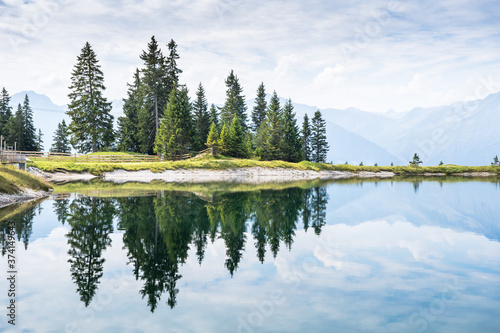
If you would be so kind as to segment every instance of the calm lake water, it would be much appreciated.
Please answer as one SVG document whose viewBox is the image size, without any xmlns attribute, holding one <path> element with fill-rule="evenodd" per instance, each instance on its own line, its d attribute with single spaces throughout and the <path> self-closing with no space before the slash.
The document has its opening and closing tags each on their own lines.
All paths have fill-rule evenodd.
<svg viewBox="0 0 500 333">
<path fill-rule="evenodd" d="M 494 180 L 455 182 L 419 181 L 345 181 L 310 187 L 303 185 L 282 190 L 224 191 L 210 193 L 198 189 L 194 193 L 162 190 L 105 192 L 106 196 L 59 195 L 34 205 L 7 220 L 14 221 L 17 243 L 17 301 L 15 330 L 6 320 L 8 302 L 6 281 L 0 282 L 0 303 L 3 309 L 0 331 L 47 332 L 500 332 L 500 184 Z M 7 254 L 3 251 L 0 270 L 7 273 Z M 7 225 L 4 220 L 0 231 L 2 243 L 6 242 Z"/>
</svg>

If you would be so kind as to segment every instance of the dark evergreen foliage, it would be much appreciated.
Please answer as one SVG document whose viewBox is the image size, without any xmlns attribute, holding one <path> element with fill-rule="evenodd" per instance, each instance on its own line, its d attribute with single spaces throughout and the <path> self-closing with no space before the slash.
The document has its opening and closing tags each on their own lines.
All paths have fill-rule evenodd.
<svg viewBox="0 0 500 333">
<path fill-rule="evenodd" d="M 221 119 L 222 123 L 228 126 L 231 124 L 234 117 L 238 117 L 242 128 L 245 133 L 247 129 L 247 123 L 246 125 L 247 117 L 247 109 L 244 97 L 242 94 L 242 89 L 239 83 L 238 77 L 234 73 L 232 70 L 231 71 L 225 82 L 227 87 L 226 94 L 226 100 L 224 105 L 221 111 Z"/>
<path fill-rule="evenodd" d="M 0 135 L 6 136 L 6 125 L 12 115 L 12 107 L 9 105 L 10 101 L 10 97 L 7 91 L 4 86 L 0 94 Z"/>
<path fill-rule="evenodd" d="M 189 100 L 187 88 L 183 87 L 179 89 L 175 86 L 170 95 L 165 117 L 162 121 L 160 129 L 155 141 L 155 152 L 166 156 L 175 160 L 187 152 L 187 148 L 192 144 L 192 123 L 191 106 Z"/>
<path fill-rule="evenodd" d="M 111 105 L 103 95 L 105 89 L 103 73 L 100 68 L 99 62 L 95 53 L 87 41 L 84 47 L 83 47 L 72 72 L 69 98 L 70 102 L 67 113 L 71 120 L 68 128 L 71 136 L 70 141 L 74 148 L 83 153 L 92 152 L 110 148 L 114 142 L 113 117 L 111 114 Z"/>
<path fill-rule="evenodd" d="M 245 142 L 244 143 L 245 136 L 239 121 L 238 117 L 234 117 L 228 132 L 228 144 L 227 155 L 234 157 L 246 157 Z"/>
<path fill-rule="evenodd" d="M 302 126 L 301 137 L 302 155 L 302 159 L 306 161 L 311 161 L 311 130 L 308 116 L 305 113 Z"/>
<path fill-rule="evenodd" d="M 201 151 L 207 147 L 205 145 L 210 128 L 211 123 L 210 120 L 210 115 L 208 111 L 208 104 L 205 96 L 205 92 L 203 87 L 200 82 L 196 95 L 196 99 L 193 104 L 193 122 L 194 127 L 193 150 Z"/>
<path fill-rule="evenodd" d="M 282 122 L 283 124 L 283 153 L 282 155 L 284 160 L 290 162 L 300 162 L 302 158 L 302 147 L 298 128 L 295 116 L 295 112 L 293 112 L 294 107 L 293 107 L 291 99 L 288 100 L 283 108 Z"/>
<path fill-rule="evenodd" d="M 68 135 L 68 129 L 66 125 L 64 118 L 61 123 L 59 123 L 53 137 L 53 142 L 51 150 L 52 152 L 63 153 L 70 153 L 71 151 Z"/>
<path fill-rule="evenodd" d="M 266 117 L 267 102 L 266 101 L 266 95 L 264 83 L 260 84 L 257 91 L 257 96 L 255 100 L 255 104 L 251 115 L 252 121 L 252 130 L 256 133 L 265 119 Z"/>
<path fill-rule="evenodd" d="M 33 151 L 37 151 L 37 136 L 36 129 L 34 125 L 32 108 L 30 106 L 29 99 L 26 94 L 25 97 L 22 108 L 23 112 L 23 131 L 22 135 L 23 137 L 21 147 L 23 148 L 18 150 Z"/>
<path fill-rule="evenodd" d="M 42 136 L 43 138 L 43 134 L 40 128 L 38 131 L 38 134 L 36 136 L 36 151 L 43 151 L 43 141 Z"/>
<path fill-rule="evenodd" d="M 260 141 L 261 157 L 266 160 L 275 160 L 283 158 L 283 133 L 282 112 L 279 99 L 276 92 L 274 91 L 266 112 L 266 119 L 262 124 L 258 134 Z"/>
<path fill-rule="evenodd" d="M 220 132 L 221 128 L 220 123 L 219 111 L 217 107 L 213 104 L 211 104 L 209 112 L 209 120 L 210 124 L 214 123 L 218 132 Z"/>
<path fill-rule="evenodd" d="M 124 116 L 118 118 L 118 131 L 117 135 L 118 139 L 118 150 L 122 151 L 139 152 L 141 151 L 141 143 L 142 141 L 140 137 L 139 115 L 143 106 L 145 98 L 144 93 L 144 88 L 141 81 L 141 75 L 139 69 L 136 69 L 134 76 L 134 80 L 133 84 L 127 84 L 128 86 L 127 98 L 123 99 L 124 104 L 123 109 Z"/>
<path fill-rule="evenodd" d="M 317 109 L 311 122 L 311 160 L 314 162 L 319 162 L 326 163 L 326 157 L 329 147 L 326 137 L 326 121 L 322 117 L 321 112 Z"/>
</svg>

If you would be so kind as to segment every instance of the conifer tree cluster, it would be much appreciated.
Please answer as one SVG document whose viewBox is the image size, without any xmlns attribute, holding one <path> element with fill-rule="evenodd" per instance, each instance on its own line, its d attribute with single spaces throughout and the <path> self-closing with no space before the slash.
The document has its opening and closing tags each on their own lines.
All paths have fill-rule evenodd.
<svg viewBox="0 0 500 333">
<path fill-rule="evenodd" d="M 273 160 L 278 159 L 297 163 L 302 160 L 325 162 L 328 149 L 325 124 L 318 110 L 310 125 L 306 114 L 301 131 L 298 125 L 292 101 L 288 99 L 282 107 L 275 91 L 268 104 L 266 100 L 266 90 L 263 82 L 258 88 L 256 100 L 249 118 L 242 87 L 236 74 L 231 70 L 225 81 L 226 89 L 225 103 L 220 107 L 208 103 L 203 85 L 199 83 L 194 100 L 190 100 L 188 89 L 179 82 L 179 74 L 183 72 L 177 68 L 176 61 L 179 57 L 173 39 L 168 44 L 169 54 L 166 58 L 153 35 L 146 51 L 142 53 L 141 58 L 144 62 L 144 67 L 136 71 L 124 102 L 124 116 L 118 119 L 117 148 L 122 151 L 127 151 L 151 154 L 156 153 L 175 160 L 192 151 L 196 152 L 209 148 L 213 156 L 221 154 L 233 157 L 258 157 L 265 160 Z"/>
<path fill-rule="evenodd" d="M 124 116 L 118 119 L 118 149 L 124 151 L 153 154 L 157 145 L 157 137 L 162 126 L 162 120 L 165 116 L 168 101 L 174 89 L 181 89 L 179 85 L 179 74 L 183 72 L 178 68 L 177 63 L 179 56 L 176 43 L 172 40 L 167 44 L 168 56 L 164 55 L 159 44 L 153 35 L 146 48 L 139 57 L 144 63 L 143 67 L 137 69 L 134 75 L 133 83 L 128 85 L 129 89 L 123 105 Z M 176 110 L 177 106 L 170 108 Z M 173 95 L 178 96 L 178 92 Z"/>
<path fill-rule="evenodd" d="M 15 146 L 18 151 L 41 151 L 43 148 L 42 132 L 39 128 L 38 133 L 34 125 L 32 108 L 31 108 L 28 96 L 26 94 L 22 104 L 18 104 L 16 112 L 12 114 L 12 109 L 9 105 L 10 97 L 6 89 L 3 87 L 0 97 L 0 132 L 8 146 Z"/>
<path fill-rule="evenodd" d="M 254 105 L 249 116 L 242 87 L 236 74 L 231 70 L 225 81 L 226 95 L 224 104 L 220 107 L 208 103 L 203 84 L 199 83 L 192 102 L 187 87 L 179 82 L 179 76 L 183 71 L 176 66 L 179 58 L 176 41 L 172 40 L 166 44 L 167 50 L 166 55 L 153 35 L 146 48 L 139 56 L 144 65 L 134 72 L 132 82 L 128 84 L 127 97 L 123 99 L 123 116 L 118 118 L 118 130 L 114 130 L 110 104 L 104 96 L 104 76 L 96 54 L 87 41 L 83 47 L 72 72 L 68 108 L 69 124 L 62 120 L 53 136 L 52 152 L 67 153 L 71 151 L 70 144 L 78 151 L 83 153 L 110 150 L 163 155 L 168 159 L 177 160 L 191 152 L 198 152 L 209 148 L 213 156 L 220 154 L 233 157 L 246 158 L 255 157 L 265 160 L 281 160 L 293 162 L 305 161 L 325 162 L 328 149 L 325 122 L 318 110 L 310 121 L 306 114 L 300 130 L 291 99 L 281 102 L 275 90 L 268 103 L 264 82 L 259 85 Z M 16 141 L 20 150 L 41 150 L 43 142 L 41 130 L 37 133 L 33 125 L 33 114 L 27 97 L 14 114 L 9 105 L 10 97 L 4 88 L 0 96 L 0 134 L 5 136 L 10 142 Z"/>
</svg>

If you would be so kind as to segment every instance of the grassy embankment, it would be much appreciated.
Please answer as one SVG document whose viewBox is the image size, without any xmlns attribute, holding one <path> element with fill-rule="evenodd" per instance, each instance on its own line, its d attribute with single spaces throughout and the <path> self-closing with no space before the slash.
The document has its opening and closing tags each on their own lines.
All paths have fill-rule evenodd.
<svg viewBox="0 0 500 333">
<path fill-rule="evenodd" d="M 281 161 L 262 161 L 250 159 L 238 159 L 223 157 L 216 157 L 206 156 L 202 158 L 179 161 L 153 162 L 125 163 L 80 162 L 68 161 L 57 161 L 35 160 L 29 164 L 47 172 L 63 171 L 74 172 L 88 172 L 95 175 L 99 175 L 105 172 L 110 172 L 116 169 L 120 169 L 129 171 L 146 170 L 150 170 L 154 172 L 161 172 L 165 170 L 192 169 L 226 170 L 228 169 L 258 167 L 269 168 L 284 168 L 288 169 L 320 171 L 325 170 L 356 172 L 368 171 L 369 172 L 379 172 L 386 171 L 395 173 L 397 175 L 420 175 L 426 173 L 443 174 L 450 175 L 462 173 L 475 173 L 484 172 L 500 174 L 500 167 L 496 166 L 483 166 L 477 167 L 450 165 L 417 167 L 411 166 L 373 166 L 335 165 L 320 163 L 305 162 L 293 163 Z"/>
<path fill-rule="evenodd" d="M 12 194 L 16 194 L 21 192 L 25 189 L 39 190 L 48 191 L 52 186 L 47 182 L 24 171 L 19 170 L 9 167 L 4 166 L 0 166 L 0 193 Z"/>
</svg>

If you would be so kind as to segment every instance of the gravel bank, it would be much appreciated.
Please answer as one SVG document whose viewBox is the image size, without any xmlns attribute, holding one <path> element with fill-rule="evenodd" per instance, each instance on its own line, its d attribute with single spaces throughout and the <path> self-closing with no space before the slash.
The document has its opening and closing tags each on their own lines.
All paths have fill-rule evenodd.
<svg viewBox="0 0 500 333">
<path fill-rule="evenodd" d="M 253 168 L 245 168 L 222 170 L 194 169 L 172 170 L 167 170 L 156 173 L 149 170 L 130 171 L 118 170 L 103 173 L 100 178 L 106 181 L 110 181 L 115 183 L 136 182 L 142 182 L 146 183 L 155 180 L 167 182 L 202 183 L 211 182 L 226 182 L 249 183 L 257 184 L 271 182 L 285 182 L 305 180 L 324 179 L 334 179 L 354 177 L 367 178 L 385 178 L 395 176 L 390 172 L 381 172 L 377 173 L 369 172 L 354 173 L 337 171 L 322 171 L 318 172 L 310 170 L 300 170 L 280 168 L 266 168 L 257 167 Z M 87 181 L 97 177 L 88 173 L 80 173 L 58 172 L 52 173 L 44 172 L 35 168 L 29 168 L 30 172 L 49 181 L 54 182 Z"/>
</svg>

